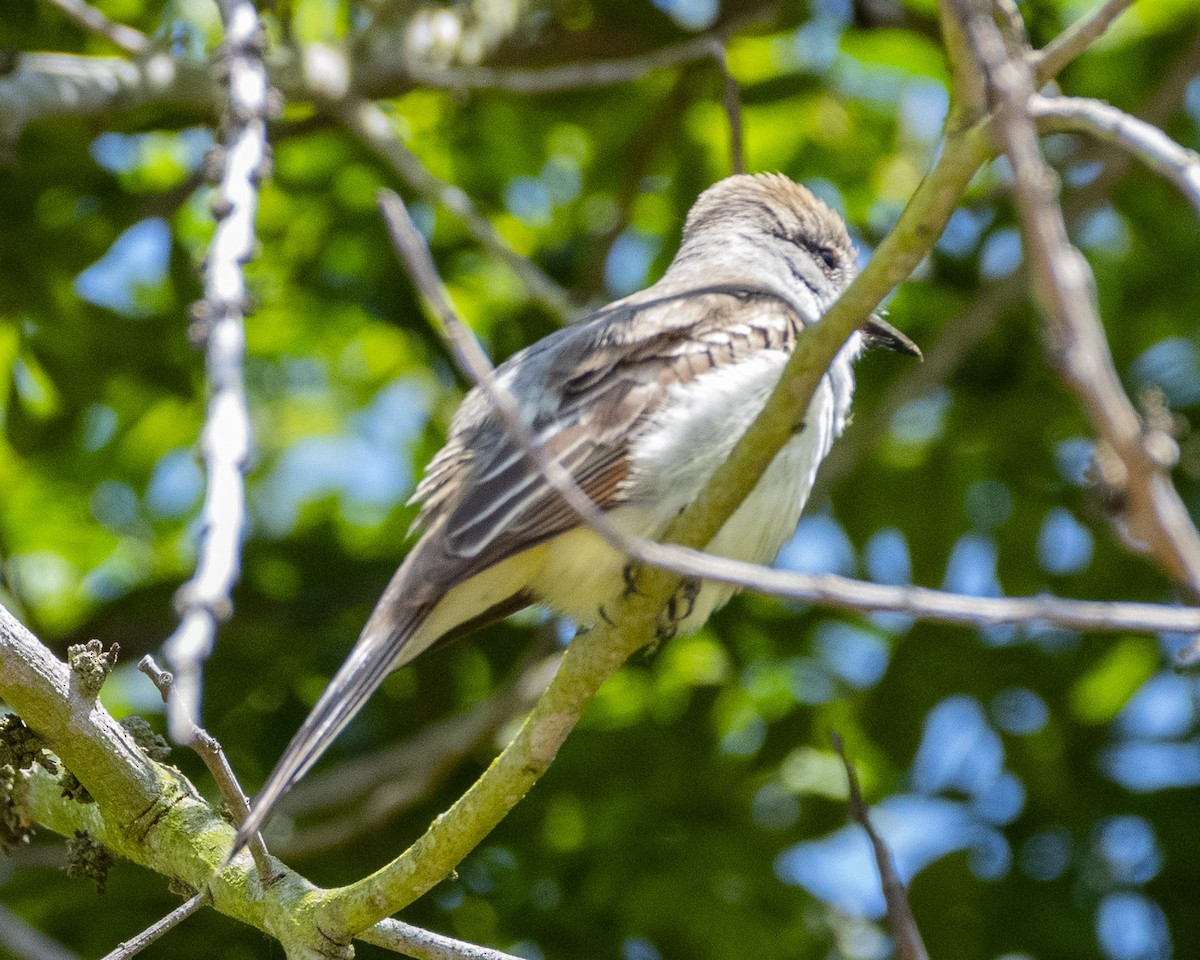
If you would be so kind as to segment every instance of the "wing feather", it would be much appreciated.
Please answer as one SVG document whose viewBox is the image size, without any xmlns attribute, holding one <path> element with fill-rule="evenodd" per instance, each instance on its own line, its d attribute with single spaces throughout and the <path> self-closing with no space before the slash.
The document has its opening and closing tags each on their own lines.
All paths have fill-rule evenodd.
<svg viewBox="0 0 1200 960">
<path fill-rule="evenodd" d="M 602 510 L 609 510 L 629 501 L 630 447 L 676 383 L 685 382 L 764 349 L 790 350 L 801 322 L 793 306 L 767 290 L 716 287 L 647 297 L 649 291 L 613 305 L 583 323 L 551 335 L 497 369 L 498 381 L 513 394 L 540 443 Z M 444 590 L 503 560 L 578 525 L 578 518 L 509 436 L 478 387 L 469 393 L 453 423 L 447 444 L 432 461 L 413 498 L 423 506 L 416 524 L 436 539 L 439 577 L 454 569 L 452 582 L 441 581 Z"/>
</svg>

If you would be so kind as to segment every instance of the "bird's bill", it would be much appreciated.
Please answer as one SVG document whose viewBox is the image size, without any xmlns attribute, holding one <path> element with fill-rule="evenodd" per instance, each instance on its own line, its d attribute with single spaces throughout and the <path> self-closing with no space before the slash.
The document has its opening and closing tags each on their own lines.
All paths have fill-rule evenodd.
<svg viewBox="0 0 1200 960">
<path fill-rule="evenodd" d="M 914 342 L 898 329 L 876 314 L 872 314 L 864 325 L 863 330 L 863 337 L 867 347 L 887 349 L 895 352 L 924 359 L 921 350 Z"/>
</svg>

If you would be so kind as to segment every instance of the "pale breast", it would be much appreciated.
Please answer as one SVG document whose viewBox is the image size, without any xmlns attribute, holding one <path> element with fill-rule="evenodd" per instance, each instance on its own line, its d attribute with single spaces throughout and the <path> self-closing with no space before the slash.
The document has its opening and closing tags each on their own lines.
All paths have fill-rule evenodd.
<svg viewBox="0 0 1200 960">
<path fill-rule="evenodd" d="M 609 517 L 626 531 L 656 540 L 679 511 L 690 503 L 762 408 L 788 357 L 778 350 L 766 352 L 672 389 L 676 393 L 635 444 L 628 504 L 611 511 Z M 855 342 L 846 346 L 810 401 L 803 428 L 778 453 L 754 489 L 707 548 L 714 554 L 756 563 L 769 563 L 794 531 L 822 459 L 844 427 L 853 385 L 850 365 L 860 346 Z M 624 587 L 622 572 L 627 560 L 587 529 L 575 529 L 549 543 L 538 592 L 553 608 L 585 624 L 595 621 L 597 607 L 614 599 Z M 720 584 L 706 584 L 682 630 L 697 629 L 735 590 Z"/>
</svg>

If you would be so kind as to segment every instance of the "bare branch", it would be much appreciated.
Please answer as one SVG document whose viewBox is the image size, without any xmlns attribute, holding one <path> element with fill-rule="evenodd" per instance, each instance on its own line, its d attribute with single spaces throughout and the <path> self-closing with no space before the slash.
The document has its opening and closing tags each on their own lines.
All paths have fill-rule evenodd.
<svg viewBox="0 0 1200 960">
<path fill-rule="evenodd" d="M 835 732 L 831 734 L 834 747 L 845 768 L 848 784 L 848 806 L 851 816 L 865 831 L 871 843 L 880 877 L 881 886 L 887 907 L 887 915 L 900 960 L 928 960 L 928 954 L 908 902 L 907 891 L 896 871 L 891 851 L 872 825 L 867 807 L 862 796 L 855 768 L 847 757 L 841 737 Z"/>
<path fill-rule="evenodd" d="M 984 71 L 995 102 L 997 132 L 1013 167 L 1013 190 L 1019 210 L 1026 252 L 1034 278 L 1035 293 L 1048 320 L 1049 355 L 1072 390 L 1078 395 L 1101 440 L 1109 468 L 1105 478 L 1123 502 L 1127 540 L 1155 558 L 1193 596 L 1200 595 L 1200 536 L 1168 475 L 1178 455 L 1175 441 L 1159 427 L 1143 421 L 1126 395 L 1116 371 L 1096 306 L 1093 276 L 1089 264 L 1069 242 L 1054 175 L 1042 159 L 1028 105 L 1035 92 L 1030 67 L 1009 57 L 998 30 L 983 6 L 970 0 L 958 0 L 973 48 Z"/>
<path fill-rule="evenodd" d="M 205 730 L 197 725 L 188 713 L 185 718 L 190 724 L 189 736 L 184 742 L 201 757 L 213 778 L 236 826 L 244 822 L 249 813 L 248 800 L 219 742 Z M 139 670 L 151 679 L 169 709 L 178 695 L 172 674 L 161 670 L 151 655 L 145 655 L 139 663 Z M 265 888 L 270 886 L 276 875 L 261 835 L 257 833 L 250 839 L 248 845 L 258 871 L 261 884 Z M 175 704 L 177 715 L 182 715 L 187 706 Z"/>
<path fill-rule="evenodd" d="M 1105 0 L 1069 26 L 1045 47 L 1040 50 L 1029 53 L 1026 58 L 1034 72 L 1033 86 L 1038 89 L 1055 77 L 1072 60 L 1083 52 L 1108 29 L 1112 22 L 1132 4 L 1134 0 Z"/>
<path fill-rule="evenodd" d="M 1090 99 L 1058 96 L 1050 97 L 1034 94 L 1029 100 L 1028 109 L 1041 131 L 1086 133 L 1101 141 L 1121 147 L 1156 173 L 1173 183 L 1200 213 L 1200 155 L 1179 145 L 1160 129 L 1104 102 Z"/>
<path fill-rule="evenodd" d="M 435 177 L 399 139 L 389 118 L 378 106 L 368 100 L 349 100 L 333 107 L 338 119 L 393 169 L 411 189 L 443 206 L 460 221 L 476 241 L 517 275 L 532 297 L 561 319 L 572 319 L 579 313 L 566 292 L 527 258 L 516 252 L 502 237 L 491 222 L 477 210 L 470 198 L 464 191 Z"/>
<path fill-rule="evenodd" d="M 46 739 L 49 747 L 84 785 L 100 806 L 112 811 L 123 822 L 135 824 L 170 801 L 173 792 L 166 778 L 120 725 L 72 680 L 70 668 L 52 655 L 8 611 L 0 605 L 0 697 L 32 729 Z"/>
<path fill-rule="evenodd" d="M 79 960 L 78 955 L 69 950 L 58 942 L 37 930 L 0 903 L 0 941 L 15 960 Z"/>
<path fill-rule="evenodd" d="M 962 313 L 945 323 L 938 340 L 924 350 L 924 363 L 909 366 L 872 410 L 857 412 L 852 426 L 833 448 L 822 465 L 811 499 L 819 500 L 821 491 L 834 489 L 860 459 L 867 447 L 888 430 L 891 416 L 903 405 L 943 382 L 972 348 L 988 334 L 1002 314 L 1022 301 L 1029 280 L 1022 269 L 988 285 Z M 1124 177 L 1130 167 L 1130 152 L 1110 143 L 1087 155 L 1103 162 L 1103 170 L 1094 180 L 1067 193 L 1063 212 L 1071 223 L 1108 200 L 1115 185 Z M 1138 122 L 1157 128 L 1179 109 L 1186 85 L 1200 69 L 1200 35 L 1196 37 L 1139 111 Z M 1040 120 L 1039 129 L 1046 130 L 1050 124 Z"/>
<path fill-rule="evenodd" d="M 1045 595 L 1028 597 L 996 598 L 961 595 L 917 586 L 889 586 L 830 575 L 811 575 L 773 569 L 676 547 L 644 561 L 679 574 L 727 583 L 768 595 L 851 611 L 902 613 L 921 620 L 983 627 L 1000 624 L 1046 624 L 1067 629 L 1099 631 L 1132 631 L 1149 633 L 1200 631 L 1200 608 L 1130 602 L 1084 601 Z"/>
<path fill-rule="evenodd" d="M 635 540 L 616 528 L 576 483 L 571 475 L 535 438 L 512 395 L 496 387 L 491 362 L 468 327 L 458 316 L 449 302 L 424 239 L 413 223 L 400 197 L 392 191 L 380 190 L 377 196 L 395 249 L 408 270 L 418 291 L 439 323 L 439 328 L 461 370 L 481 389 L 501 418 L 506 429 L 555 490 L 584 523 L 600 535 L 616 550 L 635 557 L 639 545 L 652 542 Z"/>
<path fill-rule="evenodd" d="M 418 960 L 521 960 L 513 955 L 489 948 L 454 939 L 393 919 L 385 919 L 370 930 L 360 935 L 356 939 L 400 953 Z"/>
<path fill-rule="evenodd" d="M 132 939 L 122 943 L 115 949 L 106 955 L 102 960 L 127 960 L 144 950 L 184 920 L 192 915 L 208 902 L 208 895 L 206 891 L 195 895 Z"/>
<path fill-rule="evenodd" d="M 954 0 L 937 0 L 938 15 L 945 47 L 951 71 L 951 101 L 947 123 L 947 129 L 962 129 L 978 121 L 987 112 L 982 79 L 978 68 L 970 54 L 960 21 L 954 12 Z"/>
<path fill-rule="evenodd" d="M 114 22 L 98 9 L 83 0 L 43 0 L 61 11 L 71 20 L 85 29 L 104 37 L 116 46 L 132 56 L 139 56 L 148 48 L 149 42 L 145 35 L 134 28 Z"/>
<path fill-rule="evenodd" d="M 218 221 L 204 272 L 204 298 L 198 305 L 199 334 L 206 343 L 206 367 L 210 397 L 201 444 L 208 471 L 196 572 L 175 597 L 182 619 L 162 650 L 176 677 L 176 694 L 167 708 L 171 735 L 178 742 L 188 742 L 194 726 L 192 717 L 200 717 L 202 668 L 213 647 L 218 626 L 232 614 L 231 592 L 240 575 L 240 551 L 245 522 L 244 472 L 250 454 L 252 435 L 243 377 L 247 291 L 243 265 L 254 253 L 258 184 L 269 166 L 266 127 L 270 91 L 262 54 L 264 35 L 252 2 L 240 0 L 226 12 L 225 56 L 228 75 L 228 105 L 222 146 L 213 152 L 220 171 L 213 212 Z"/>
</svg>

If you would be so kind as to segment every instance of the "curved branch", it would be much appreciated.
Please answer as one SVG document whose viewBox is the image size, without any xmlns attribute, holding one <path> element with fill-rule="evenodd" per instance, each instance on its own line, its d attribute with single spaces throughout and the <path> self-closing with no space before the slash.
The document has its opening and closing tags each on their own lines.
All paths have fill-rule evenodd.
<svg viewBox="0 0 1200 960">
<path fill-rule="evenodd" d="M 1126 394 L 1116 370 L 1096 303 L 1094 280 L 1089 263 L 1070 242 L 1058 197 L 1057 182 L 1041 155 L 1029 105 L 1035 96 L 1032 73 L 1025 61 L 1010 56 L 994 23 L 982 7 L 958 0 L 963 10 L 963 22 L 996 103 L 997 133 L 1013 168 L 1013 188 L 1037 299 L 1046 318 L 1049 357 L 1091 420 L 1108 455 L 1100 459 L 1104 481 L 1118 497 L 1128 545 L 1153 557 L 1193 597 L 1200 596 L 1200 535 L 1169 476 L 1179 452 L 1175 440 L 1159 427 L 1143 419 Z"/>
<path fill-rule="evenodd" d="M 1093 99 L 1056 96 L 1050 97 L 1034 94 L 1028 102 L 1029 113 L 1037 122 L 1041 132 L 1071 132 L 1088 134 L 1103 142 L 1120 147 L 1151 170 L 1174 184 L 1200 213 L 1200 155 L 1181 146 L 1160 129 L 1107 103 Z"/>
<path fill-rule="evenodd" d="M 626 57 L 528 69 L 478 66 L 472 67 L 435 66 L 409 62 L 396 65 L 404 80 L 415 85 L 456 90 L 491 90 L 521 94 L 557 93 L 571 90 L 620 85 L 636 81 L 657 70 L 668 69 L 712 58 L 723 66 L 723 43 L 746 25 L 739 21 L 722 29 L 677 44 Z M 363 84 L 372 86 L 381 82 L 384 75 L 363 77 Z"/>
</svg>

